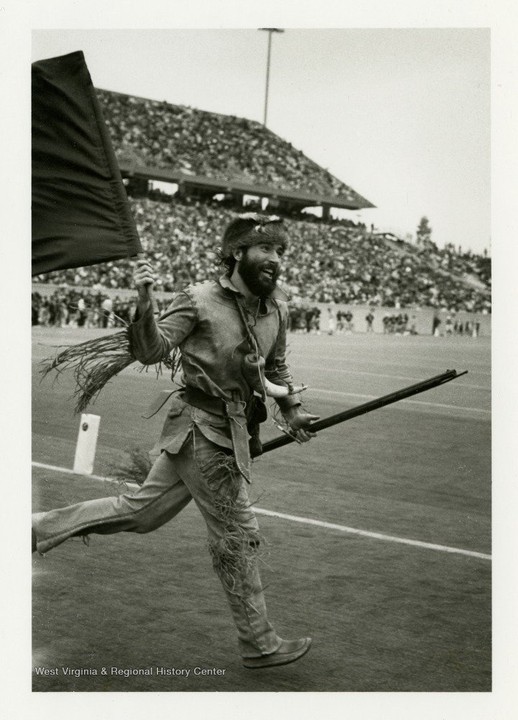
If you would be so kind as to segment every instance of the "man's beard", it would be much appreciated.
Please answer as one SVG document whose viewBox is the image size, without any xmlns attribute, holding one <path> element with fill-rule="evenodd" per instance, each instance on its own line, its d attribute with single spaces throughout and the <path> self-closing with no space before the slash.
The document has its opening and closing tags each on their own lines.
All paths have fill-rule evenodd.
<svg viewBox="0 0 518 720">
<path fill-rule="evenodd" d="M 246 252 L 238 262 L 237 268 L 241 277 L 251 292 L 258 297 L 264 298 L 270 295 L 276 287 L 279 271 L 278 266 L 268 262 L 257 263 L 249 260 Z M 271 271 L 271 277 L 263 273 L 264 270 Z"/>
</svg>

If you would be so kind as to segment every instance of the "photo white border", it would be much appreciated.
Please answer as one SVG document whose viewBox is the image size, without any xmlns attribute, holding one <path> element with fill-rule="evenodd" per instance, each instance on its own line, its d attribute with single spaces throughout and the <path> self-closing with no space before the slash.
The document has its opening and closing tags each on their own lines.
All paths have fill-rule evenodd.
<svg viewBox="0 0 518 720">
<path fill-rule="evenodd" d="M 1 370 L 3 407 L 1 432 L 3 456 L 4 575 L 2 645 L 0 675 L 7 718 L 36 717 L 40 720 L 92 716 L 131 719 L 158 712 L 181 714 L 206 711 L 212 717 L 264 718 L 266 712 L 312 719 L 319 712 L 331 718 L 345 713 L 353 719 L 485 720 L 511 717 L 516 704 L 517 654 L 515 529 L 513 512 L 517 495 L 514 458 L 518 415 L 517 349 L 514 324 L 517 227 L 517 97 L 516 6 L 509 0 L 440 2 L 350 2 L 299 2 L 295 0 L 252 2 L 245 0 L 223 0 L 180 2 L 173 0 L 134 4 L 124 0 L 76 2 L 51 0 L 45 3 L 8 0 L 0 4 L 0 58 L 2 70 L 2 158 L 0 197 L 7 199 L 2 226 L 4 345 Z M 278 693 L 273 696 L 266 693 L 196 693 L 32 693 L 30 686 L 30 608 L 31 588 L 26 517 L 30 511 L 30 291 L 30 53 L 32 29 L 187 28 L 237 28 L 265 26 L 309 28 L 356 27 L 490 27 L 492 35 L 492 252 L 494 287 L 492 324 L 494 415 L 493 423 L 494 533 L 494 680 L 492 693 Z"/>
</svg>

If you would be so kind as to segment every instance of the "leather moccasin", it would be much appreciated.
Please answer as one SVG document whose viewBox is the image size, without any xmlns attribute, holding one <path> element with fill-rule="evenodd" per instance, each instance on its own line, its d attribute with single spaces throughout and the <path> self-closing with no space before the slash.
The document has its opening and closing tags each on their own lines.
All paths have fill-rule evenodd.
<svg viewBox="0 0 518 720">
<path fill-rule="evenodd" d="M 282 640 L 279 648 L 273 653 L 256 657 L 243 657 L 243 664 L 246 668 L 255 669 L 265 668 L 287 664 L 297 660 L 307 653 L 310 648 L 312 640 L 311 638 L 303 638 L 294 640 Z"/>
</svg>

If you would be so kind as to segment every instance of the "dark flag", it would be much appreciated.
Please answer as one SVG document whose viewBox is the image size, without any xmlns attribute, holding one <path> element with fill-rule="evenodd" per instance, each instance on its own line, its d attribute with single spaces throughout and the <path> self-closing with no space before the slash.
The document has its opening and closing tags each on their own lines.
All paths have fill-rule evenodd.
<svg viewBox="0 0 518 720">
<path fill-rule="evenodd" d="M 33 63 L 32 68 L 32 275 L 61 269 L 91 265 L 134 255 L 142 251 L 117 162 L 83 53 L 79 51 L 70 54 Z"/>
</svg>

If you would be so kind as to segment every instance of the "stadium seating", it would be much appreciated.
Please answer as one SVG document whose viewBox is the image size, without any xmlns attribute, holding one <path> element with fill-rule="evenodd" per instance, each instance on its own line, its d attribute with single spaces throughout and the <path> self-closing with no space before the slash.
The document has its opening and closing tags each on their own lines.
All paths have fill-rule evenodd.
<svg viewBox="0 0 518 720">
<path fill-rule="evenodd" d="M 161 168 L 175 168 L 189 174 L 230 179 L 239 179 L 248 183 L 294 190 L 304 189 L 318 194 L 345 198 L 353 202 L 364 199 L 349 187 L 312 161 L 290 144 L 256 122 L 247 119 L 207 112 L 195 109 L 103 90 L 97 91 L 118 159 L 129 158 L 146 165 Z"/>
<path fill-rule="evenodd" d="M 309 303 L 365 304 L 396 308 L 429 307 L 487 313 L 491 311 L 491 259 L 457 249 L 451 244 L 440 250 L 431 240 L 420 247 L 370 232 L 364 225 L 346 221 L 325 221 L 286 216 L 291 242 L 286 256 L 283 282 L 291 294 Z M 143 164 L 165 167 L 176 165 L 184 172 L 218 176 L 241 176 L 249 181 L 292 188 L 311 188 L 324 194 L 344 196 L 352 190 L 258 123 L 246 120 L 104 91 L 98 91 L 118 158 L 131 156 Z M 170 294 L 191 282 L 203 280 L 222 272 L 217 260 L 217 250 L 224 227 L 238 209 L 217 201 L 204 201 L 152 192 L 143 197 L 131 197 L 130 201 L 143 247 L 159 276 L 157 290 Z M 69 288 L 88 287 L 89 302 L 99 307 L 105 290 L 132 288 L 132 266 L 130 261 L 122 261 L 61 271 L 34 278 L 36 283 L 51 283 L 63 287 L 55 300 L 58 309 L 51 313 L 52 324 L 68 313 L 59 306 L 77 302 L 77 292 Z M 32 300 L 41 308 L 47 301 L 40 297 Z M 119 308 L 123 316 L 127 309 Z"/>
</svg>

